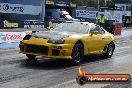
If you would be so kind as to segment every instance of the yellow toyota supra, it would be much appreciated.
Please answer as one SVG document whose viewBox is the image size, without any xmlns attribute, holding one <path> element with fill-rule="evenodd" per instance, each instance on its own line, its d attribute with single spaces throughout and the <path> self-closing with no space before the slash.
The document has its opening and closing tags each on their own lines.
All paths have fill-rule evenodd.
<svg viewBox="0 0 132 88">
<path fill-rule="evenodd" d="M 28 60 L 32 60 L 35 59 L 36 56 L 45 56 L 51 58 L 70 59 L 72 59 L 76 64 L 80 63 L 83 59 L 84 55 L 97 54 L 103 54 L 106 58 L 110 58 L 113 54 L 115 47 L 115 41 L 114 36 L 98 25 L 93 23 L 85 22 L 75 22 L 71 23 L 61 23 L 52 28 L 51 30 L 47 31 L 33 33 L 29 35 L 26 35 L 20 43 L 19 48 L 20 46 L 20 53 L 26 54 L 26 55 L 28 58 Z"/>
</svg>

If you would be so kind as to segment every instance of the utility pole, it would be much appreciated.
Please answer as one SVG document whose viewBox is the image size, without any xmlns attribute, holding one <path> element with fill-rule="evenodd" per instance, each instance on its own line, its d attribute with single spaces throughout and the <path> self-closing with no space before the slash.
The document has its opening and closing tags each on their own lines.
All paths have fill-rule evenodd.
<svg viewBox="0 0 132 88">
<path fill-rule="evenodd" d="M 105 1 L 105 7 L 106 5 L 106 0 Z"/>
<path fill-rule="evenodd" d="M 45 16 L 45 12 L 46 0 L 41 0 L 41 5 L 42 9 L 41 16 L 41 20 L 44 21 Z"/>
<path fill-rule="evenodd" d="M 100 7 L 99 3 L 100 5 L 100 1 L 98 0 L 98 11 Z"/>
</svg>

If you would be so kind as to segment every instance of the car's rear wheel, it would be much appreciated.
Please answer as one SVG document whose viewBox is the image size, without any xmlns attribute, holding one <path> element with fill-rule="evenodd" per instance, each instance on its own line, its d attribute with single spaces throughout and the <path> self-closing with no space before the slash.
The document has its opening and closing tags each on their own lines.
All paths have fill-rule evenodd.
<svg viewBox="0 0 132 88">
<path fill-rule="evenodd" d="M 84 55 L 84 49 L 82 44 L 78 43 L 74 45 L 72 52 L 72 59 L 75 64 L 80 64 L 82 62 Z"/>
<path fill-rule="evenodd" d="M 27 58 L 28 56 L 27 62 L 29 62 L 33 60 L 34 61 L 36 61 L 36 58 L 35 57 L 37 56 L 33 55 L 26 54 Z"/>
<path fill-rule="evenodd" d="M 104 53 L 105 58 L 111 58 L 113 54 L 115 47 L 116 46 L 112 43 L 110 43 L 107 47 L 105 55 Z"/>
</svg>

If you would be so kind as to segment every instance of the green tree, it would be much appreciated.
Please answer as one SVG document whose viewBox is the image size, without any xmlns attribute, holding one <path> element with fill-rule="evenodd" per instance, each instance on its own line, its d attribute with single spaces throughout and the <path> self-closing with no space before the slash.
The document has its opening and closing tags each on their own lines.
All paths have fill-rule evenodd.
<svg viewBox="0 0 132 88">
<path fill-rule="evenodd" d="M 78 6 L 88 6 L 97 7 L 98 1 L 98 0 L 75 0 Z M 132 3 L 132 0 L 110 0 L 112 1 L 108 0 L 110 1 L 106 3 L 113 2 L 115 3 L 116 2 L 123 2 Z M 100 6 L 104 6 L 104 1 L 106 0 L 99 0 L 100 3 Z"/>
<path fill-rule="evenodd" d="M 112 2 L 124 2 L 131 3 L 132 1 L 132 0 L 112 0 Z"/>
<path fill-rule="evenodd" d="M 97 7 L 98 4 L 98 0 L 76 0 L 77 5 L 80 6 L 86 6 L 93 7 Z M 104 4 L 104 0 L 99 0 L 101 6 L 102 5 Z"/>
<path fill-rule="evenodd" d="M 84 6 L 95 6 L 96 7 L 98 3 L 98 0 L 76 0 L 77 5 Z M 104 5 L 104 1 L 106 0 L 99 0 L 100 4 L 100 5 Z"/>
</svg>

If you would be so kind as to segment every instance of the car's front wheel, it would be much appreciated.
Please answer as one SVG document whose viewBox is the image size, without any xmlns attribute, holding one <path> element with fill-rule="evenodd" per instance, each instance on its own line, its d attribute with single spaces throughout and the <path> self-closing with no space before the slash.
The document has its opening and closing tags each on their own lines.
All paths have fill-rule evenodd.
<svg viewBox="0 0 132 88">
<path fill-rule="evenodd" d="M 72 60 L 73 60 L 75 64 L 80 64 L 82 62 L 84 55 L 84 49 L 82 44 L 78 43 L 74 45 L 72 52 Z"/>
<path fill-rule="evenodd" d="M 111 58 L 113 54 L 115 47 L 116 46 L 112 43 L 111 43 L 107 46 L 106 53 L 103 55 L 107 58 Z"/>
</svg>

